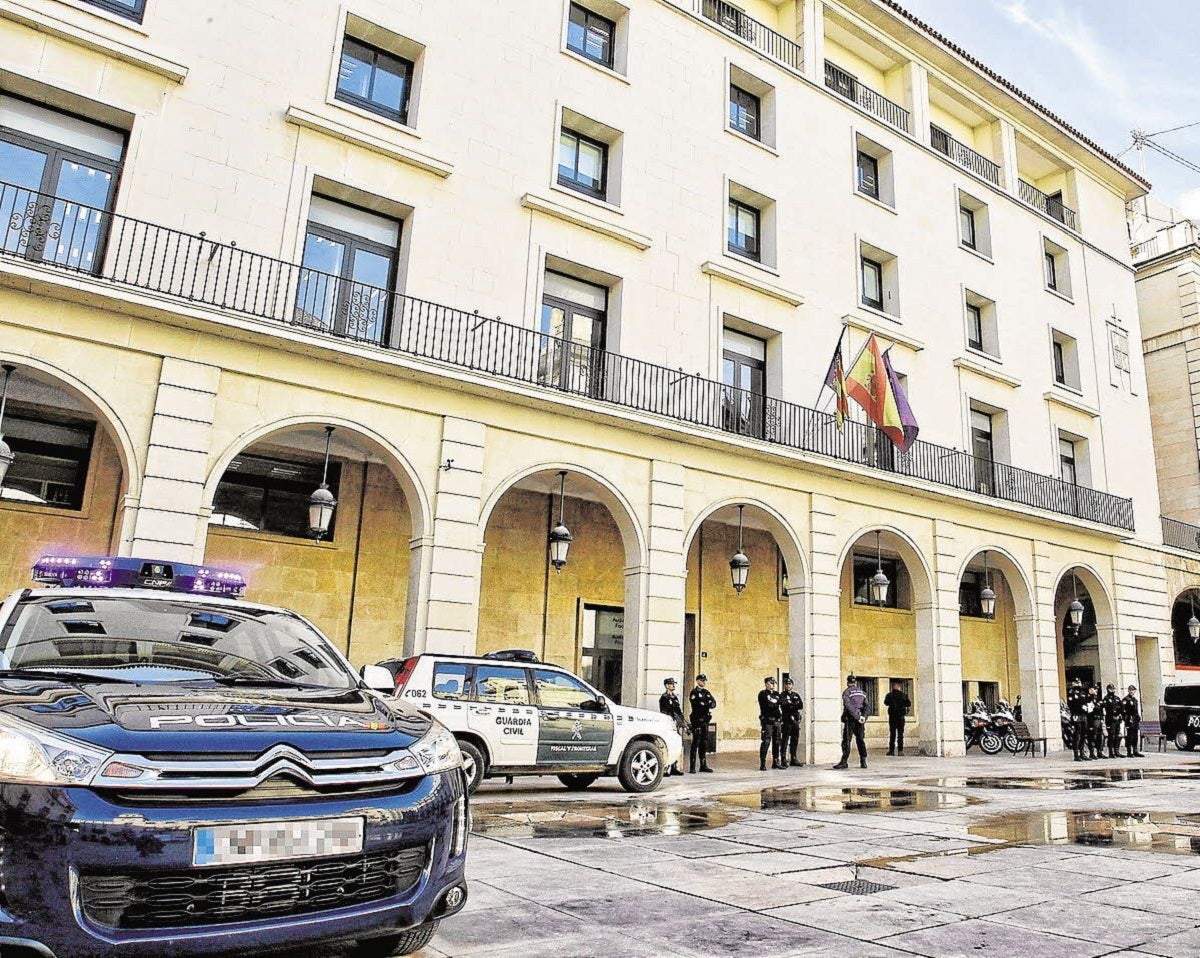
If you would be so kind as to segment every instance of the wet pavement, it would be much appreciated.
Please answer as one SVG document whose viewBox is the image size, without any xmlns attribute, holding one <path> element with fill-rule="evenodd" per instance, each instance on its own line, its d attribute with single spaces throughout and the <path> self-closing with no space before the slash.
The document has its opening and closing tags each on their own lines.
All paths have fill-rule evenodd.
<svg viewBox="0 0 1200 958">
<path fill-rule="evenodd" d="M 953 956 L 1192 956 L 1200 954 L 1200 763 L 1176 751 L 1142 759 L 1080 765 L 1057 758 L 873 759 L 871 769 L 836 772 L 822 765 L 760 774 L 754 754 L 720 754 L 715 775 L 674 778 L 650 796 L 626 796 L 613 781 L 602 780 L 584 793 L 568 793 L 551 779 L 518 779 L 514 786 L 488 782 L 473 801 L 474 830 L 469 853 L 470 900 L 464 913 L 446 922 L 420 958 L 640 958 L 702 956 L 729 958 Z M 324 948 L 319 958 L 348 958 L 349 953 Z"/>
</svg>

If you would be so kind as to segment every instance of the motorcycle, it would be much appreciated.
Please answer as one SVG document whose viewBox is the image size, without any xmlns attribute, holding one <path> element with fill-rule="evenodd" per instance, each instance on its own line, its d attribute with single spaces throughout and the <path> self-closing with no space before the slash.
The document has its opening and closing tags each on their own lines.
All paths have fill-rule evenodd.
<svg viewBox="0 0 1200 958">
<path fill-rule="evenodd" d="M 991 724 L 991 717 L 986 711 L 973 711 L 964 714 L 964 733 L 965 747 L 967 751 L 976 744 L 986 755 L 997 755 L 1003 748 L 1003 741 Z"/>
<path fill-rule="evenodd" d="M 1001 739 L 1004 748 L 1015 755 L 1020 747 L 1015 727 L 1016 717 L 1006 701 L 1002 700 L 998 703 L 996 711 L 991 714 L 991 727 Z"/>
</svg>

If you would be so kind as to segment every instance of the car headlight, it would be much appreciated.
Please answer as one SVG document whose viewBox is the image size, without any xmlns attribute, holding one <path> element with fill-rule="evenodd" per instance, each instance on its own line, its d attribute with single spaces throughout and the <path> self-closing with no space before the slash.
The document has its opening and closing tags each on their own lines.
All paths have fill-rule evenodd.
<svg viewBox="0 0 1200 958">
<path fill-rule="evenodd" d="M 462 754 L 457 741 L 453 734 L 442 725 L 434 723 L 426 734 L 411 749 L 426 774 L 440 773 L 452 770 L 462 765 Z"/>
<path fill-rule="evenodd" d="M 65 736 L 59 735 L 0 714 L 0 783 L 51 784 L 84 786 L 89 784 L 113 753 Z"/>
</svg>

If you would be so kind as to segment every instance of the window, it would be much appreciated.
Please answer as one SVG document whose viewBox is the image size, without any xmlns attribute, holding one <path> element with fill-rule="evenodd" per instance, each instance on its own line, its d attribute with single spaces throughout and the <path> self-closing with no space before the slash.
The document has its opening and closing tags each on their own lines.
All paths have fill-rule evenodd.
<svg viewBox="0 0 1200 958">
<path fill-rule="evenodd" d="M 300 539 L 311 539 L 308 521 L 308 499 L 322 481 L 322 463 L 286 460 L 242 453 L 233 460 L 222 477 L 215 494 L 210 524 L 243 530 L 265 532 Z M 334 497 L 338 499 L 341 464 L 331 459 L 326 481 Z M 331 524 L 328 539 L 334 541 L 335 527 Z"/>
<path fill-rule="evenodd" d="M 890 692 L 895 684 L 899 684 L 901 692 L 908 697 L 911 704 L 907 714 L 912 715 L 915 705 L 915 701 L 913 697 L 913 681 L 911 678 L 891 677 L 887 681 L 887 692 Z"/>
<path fill-rule="evenodd" d="M 762 104 L 760 98 L 731 82 L 729 100 L 729 117 L 730 127 L 756 140 L 762 140 L 760 121 L 762 114 Z"/>
<path fill-rule="evenodd" d="M 548 270 L 545 275 L 540 329 L 541 333 L 538 374 L 540 383 L 580 394 L 598 396 L 601 390 L 608 307 L 608 288 Z"/>
<path fill-rule="evenodd" d="M 1045 250 L 1044 255 L 1045 281 L 1048 288 L 1054 290 L 1058 289 L 1057 267 L 1056 258 L 1049 250 Z"/>
<path fill-rule="evenodd" d="M 1069 260 L 1067 250 L 1043 236 L 1042 254 L 1045 285 L 1047 289 L 1055 292 L 1066 298 L 1070 299 L 1072 295 L 1072 289 L 1069 268 Z"/>
<path fill-rule="evenodd" d="M 884 556 L 880 557 L 856 554 L 853 558 L 854 592 L 854 603 L 861 605 L 879 605 L 872 600 L 871 581 L 880 568 L 887 577 L 889 584 L 885 601 L 881 604 L 885 608 L 898 608 L 898 581 L 901 566 L 897 559 Z"/>
<path fill-rule="evenodd" d="M 862 299 L 863 304 L 877 310 L 883 310 L 883 269 L 882 264 L 866 256 L 861 256 L 861 265 Z"/>
<path fill-rule="evenodd" d="M 879 688 L 880 680 L 875 677 L 857 676 L 857 686 L 866 695 L 866 701 L 864 711 L 866 715 L 872 717 L 880 714 L 881 698 Z"/>
<path fill-rule="evenodd" d="M 960 227 L 961 243 L 970 249 L 977 250 L 977 237 L 975 211 L 961 205 L 959 210 L 960 218 Z"/>
<path fill-rule="evenodd" d="M 756 261 L 760 260 L 760 244 L 759 239 L 760 211 L 731 197 L 728 202 L 728 251 Z"/>
<path fill-rule="evenodd" d="M 311 201 L 302 265 L 298 281 L 295 323 L 359 341 L 382 343 L 386 341 L 390 302 L 394 286 L 396 258 L 402 224 L 397 220 L 315 195 Z"/>
<path fill-rule="evenodd" d="M 991 413 L 972 407 L 970 415 L 971 431 L 971 451 L 974 458 L 976 489 L 988 495 L 995 490 L 994 472 L 995 454 L 993 431 L 993 417 Z"/>
<path fill-rule="evenodd" d="M 993 712 L 997 709 L 999 700 L 999 683 L 992 681 L 978 681 L 979 697 L 983 701 L 989 712 Z"/>
<path fill-rule="evenodd" d="M 526 674 L 524 668 L 478 665 L 475 670 L 475 700 L 478 702 L 513 705 L 530 705 L 530 700 Z"/>
<path fill-rule="evenodd" d="M 532 672 L 537 698 L 537 704 L 545 708 L 581 709 L 585 703 L 595 702 L 595 693 L 573 676 L 559 672 L 534 668 Z"/>
<path fill-rule="evenodd" d="M 959 614 L 964 617 L 983 618 L 980 596 L 984 583 L 982 571 L 972 570 L 967 570 L 963 574 L 959 587 Z"/>
<path fill-rule="evenodd" d="M 1052 367 L 1054 380 L 1056 384 L 1077 392 L 1080 390 L 1080 381 L 1077 344 L 1074 338 L 1057 330 L 1051 330 Z"/>
<path fill-rule="evenodd" d="M 581 665 L 580 672 L 583 679 L 619 705 L 623 672 L 624 613 L 622 608 L 585 605 L 580 661 Z"/>
<path fill-rule="evenodd" d="M 616 33 L 616 23 L 599 15 L 576 3 L 570 3 L 567 36 L 567 48 L 574 52 L 606 67 L 612 68 L 614 64 L 614 49 Z"/>
<path fill-rule="evenodd" d="M 10 185 L 0 186 L 0 249 L 37 261 L 46 261 L 92 273 L 99 268 L 101 251 L 121 167 L 126 136 L 119 131 L 13 97 L 0 95 L 0 183 Z"/>
<path fill-rule="evenodd" d="M 1077 469 L 1076 452 L 1076 445 L 1074 441 L 1060 434 L 1058 443 L 1059 447 L 1060 476 L 1063 481 L 1074 485 L 1079 484 Z"/>
<path fill-rule="evenodd" d="M 726 431 L 762 438 L 765 414 L 766 341 L 726 328 L 724 332 L 722 367 L 722 381 L 725 387 L 722 392 L 722 426 Z"/>
<path fill-rule="evenodd" d="M 4 438 L 15 458 L 9 469 L 0 494 L 4 499 L 49 506 L 70 510 L 81 510 L 95 429 L 95 424 L 49 417 L 32 411 L 15 410 L 11 405 L 4 421 Z"/>
<path fill-rule="evenodd" d="M 1062 342 L 1058 340 L 1053 340 L 1052 346 L 1054 373 L 1055 382 L 1061 384 L 1066 384 L 1065 362 Z"/>
<path fill-rule="evenodd" d="M 96 7 L 141 23 L 144 15 L 146 0 L 84 0 L 84 2 Z"/>
<path fill-rule="evenodd" d="M 469 676 L 470 666 L 463 663 L 436 661 L 434 667 L 432 681 L 433 686 L 432 693 L 435 698 L 446 700 L 466 700 L 470 698 L 471 693 Z"/>
<path fill-rule="evenodd" d="M 335 97 L 341 100 L 407 124 L 414 67 L 413 62 L 346 35 L 344 39 Z"/>
<path fill-rule="evenodd" d="M 564 127 L 560 133 L 560 139 L 557 181 L 560 185 L 600 199 L 606 199 L 606 177 L 608 158 L 608 147 L 603 143 L 591 139 Z"/>
<path fill-rule="evenodd" d="M 968 301 L 965 305 L 967 321 L 967 331 L 968 345 L 973 348 L 982 351 L 984 347 L 983 342 L 983 320 L 981 307 Z"/>
<path fill-rule="evenodd" d="M 875 199 L 880 199 L 878 160 L 860 149 L 857 154 L 857 187 L 860 192 Z"/>
<path fill-rule="evenodd" d="M 966 324 L 966 339 L 968 347 L 998 359 L 1000 354 L 996 318 L 996 305 L 993 301 L 970 290 L 964 290 L 964 312 Z"/>
<path fill-rule="evenodd" d="M 990 260 L 992 255 L 992 249 L 990 231 L 990 216 L 987 204 L 973 196 L 959 190 L 957 194 L 958 206 L 958 223 L 960 246 L 963 248 Z"/>
</svg>

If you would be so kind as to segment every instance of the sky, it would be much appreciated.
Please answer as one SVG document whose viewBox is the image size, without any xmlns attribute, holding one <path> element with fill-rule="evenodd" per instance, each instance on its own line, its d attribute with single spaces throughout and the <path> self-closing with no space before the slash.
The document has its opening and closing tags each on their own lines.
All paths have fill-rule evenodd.
<svg viewBox="0 0 1200 958">
<path fill-rule="evenodd" d="M 899 0 L 901 5 L 987 65 L 1153 183 L 1155 197 L 1193 217 L 1200 218 L 1200 174 L 1150 150 L 1130 149 L 1133 129 L 1152 134 L 1193 123 L 1196 127 L 1153 136 L 1154 143 L 1200 166 L 1200 83 L 1196 82 L 1200 63 L 1200 0 Z"/>
</svg>

